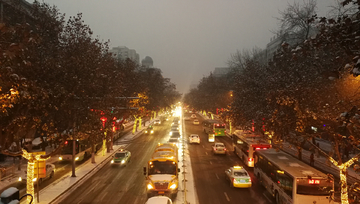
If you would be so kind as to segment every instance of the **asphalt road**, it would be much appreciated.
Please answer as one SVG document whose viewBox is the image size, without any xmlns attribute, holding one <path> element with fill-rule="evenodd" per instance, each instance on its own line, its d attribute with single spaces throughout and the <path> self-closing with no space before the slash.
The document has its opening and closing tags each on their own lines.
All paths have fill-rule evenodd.
<svg viewBox="0 0 360 204">
<path fill-rule="evenodd" d="M 200 125 L 193 125 L 191 120 L 185 122 L 185 128 L 187 135 L 192 134 L 198 134 L 201 139 L 201 144 L 193 144 L 189 145 L 189 149 L 196 190 L 199 204 L 237 204 L 241 203 L 248 204 L 246 203 L 257 204 L 269 204 L 273 203 L 271 196 L 267 194 L 265 189 L 261 186 L 255 177 L 251 168 L 246 168 L 252 179 L 252 187 L 249 189 L 239 189 L 231 187 L 229 181 L 225 179 L 225 170 L 232 166 L 237 165 L 245 166 L 242 162 L 232 151 L 233 150 L 230 138 L 226 137 L 217 137 L 215 141 L 224 143 L 227 149 L 230 150 L 227 155 L 213 155 L 211 147 L 213 143 L 208 142 L 207 137 L 201 126 L 202 118 L 198 116 L 198 120 L 200 121 Z M 184 117 L 190 117 L 191 114 L 186 113 Z"/>
<path fill-rule="evenodd" d="M 117 166 L 111 166 L 110 163 L 106 165 L 98 172 L 84 183 L 65 199 L 61 203 L 65 204 L 72 203 L 84 203 L 82 204 L 91 203 L 109 203 L 113 204 L 120 203 L 125 204 L 145 203 L 147 199 L 145 187 L 145 177 L 143 174 L 143 167 L 145 167 L 147 162 L 150 158 L 157 144 L 164 141 L 167 137 L 170 127 L 170 122 L 166 122 L 165 124 L 154 126 L 154 134 L 149 135 L 147 134 L 142 134 L 132 141 L 125 148 L 130 151 L 132 155 L 131 161 L 128 165 L 123 167 Z"/>
<path fill-rule="evenodd" d="M 157 143 L 166 141 L 170 127 L 170 122 L 155 127 L 155 133 L 152 135 L 141 135 L 129 143 L 126 147 L 132 154 L 131 162 L 125 167 L 113 167 L 109 164 L 104 166 L 99 172 L 85 182 L 71 194 L 60 203 L 81 203 L 85 204 L 90 203 L 110 203 L 143 204 L 147 200 L 145 188 L 145 178 L 143 174 L 143 168 L 150 157 Z M 192 125 L 191 121 L 185 121 L 185 133 L 198 133 L 201 137 L 201 145 L 193 144 L 189 148 L 196 190 L 199 204 L 248 203 L 271 204 L 270 196 L 265 194 L 265 189 L 259 185 L 254 176 L 251 169 L 248 170 L 253 180 L 253 185 L 251 189 L 237 189 L 230 187 L 229 182 L 225 180 L 225 176 L 224 172 L 226 168 L 241 163 L 240 159 L 235 156 L 232 152 L 225 156 L 212 155 L 211 148 L 212 143 L 207 142 L 205 135 L 202 132 L 201 125 Z M 232 147 L 230 139 L 224 137 L 218 140 L 225 143 L 228 148 Z"/>
</svg>

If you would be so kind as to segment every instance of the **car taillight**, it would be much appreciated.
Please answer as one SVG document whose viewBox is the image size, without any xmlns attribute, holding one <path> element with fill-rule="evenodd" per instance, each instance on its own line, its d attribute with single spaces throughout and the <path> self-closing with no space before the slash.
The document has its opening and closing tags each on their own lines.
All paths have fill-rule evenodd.
<svg viewBox="0 0 360 204">
<path fill-rule="evenodd" d="M 226 151 L 226 148 L 224 148 L 224 151 Z"/>
<path fill-rule="evenodd" d="M 251 178 L 249 178 L 249 182 L 251 182 Z"/>
<path fill-rule="evenodd" d="M 214 149 L 217 150 L 217 148 Z"/>
<path fill-rule="evenodd" d="M 253 161 L 253 158 L 248 158 L 248 161 L 251 162 Z"/>
</svg>

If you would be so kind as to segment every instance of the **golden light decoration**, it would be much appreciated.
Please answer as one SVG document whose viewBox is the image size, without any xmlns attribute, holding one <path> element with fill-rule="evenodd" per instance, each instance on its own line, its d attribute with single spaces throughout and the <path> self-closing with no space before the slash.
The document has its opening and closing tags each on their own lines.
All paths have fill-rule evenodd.
<svg viewBox="0 0 360 204">
<path fill-rule="evenodd" d="M 34 175 L 34 168 L 36 161 L 44 161 L 50 158 L 50 157 L 43 159 L 45 158 L 41 158 L 41 155 L 32 153 L 28 153 L 25 149 L 22 149 L 23 153 L 22 156 L 26 159 L 28 160 L 27 169 L 27 194 L 30 194 L 34 196 L 32 197 L 35 197 L 34 188 L 34 181 L 33 183 Z M 27 200 L 29 204 L 30 203 L 32 199 L 30 196 L 27 196 Z M 35 203 L 35 199 L 33 202 Z"/>
</svg>

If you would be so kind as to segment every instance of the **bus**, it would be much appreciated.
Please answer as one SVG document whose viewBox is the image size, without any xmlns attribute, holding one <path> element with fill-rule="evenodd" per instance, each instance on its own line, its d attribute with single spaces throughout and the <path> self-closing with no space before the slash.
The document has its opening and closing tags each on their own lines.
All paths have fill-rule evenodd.
<svg viewBox="0 0 360 204">
<path fill-rule="evenodd" d="M 151 158 L 148 162 L 146 167 L 144 167 L 144 174 L 146 177 L 146 188 L 148 197 L 159 195 L 165 195 L 172 198 L 175 198 L 178 192 L 179 178 L 179 174 L 180 170 L 178 167 L 178 147 L 174 144 L 166 143 L 164 144 L 159 144 L 155 149 L 153 154 Z"/>
<path fill-rule="evenodd" d="M 75 161 L 80 161 L 87 157 L 91 155 L 91 145 L 87 139 L 83 139 L 85 140 L 76 140 L 75 143 Z M 60 161 L 72 161 L 73 149 L 73 140 L 65 140 L 63 148 L 62 147 L 61 152 L 59 158 Z"/>
<path fill-rule="evenodd" d="M 214 120 L 210 119 L 208 120 L 204 120 L 202 123 L 203 130 L 207 135 L 208 133 L 208 141 L 211 142 L 215 142 L 215 137 L 218 136 L 226 136 L 226 127 L 225 123 L 222 122 L 218 120 Z"/>
<path fill-rule="evenodd" d="M 282 151 L 278 151 L 274 149 L 263 149 L 255 151 L 255 159 L 254 173 L 261 183 L 274 198 L 277 204 L 304 204 L 308 203 L 327 204 L 331 203 L 329 197 L 333 197 L 334 181 L 325 174 L 290 155 Z"/>
<path fill-rule="evenodd" d="M 258 135 L 251 133 L 246 133 L 242 131 L 241 131 L 236 130 L 232 136 L 234 151 L 234 152 L 244 163 L 246 165 L 249 167 L 254 167 L 254 159 L 253 155 L 256 149 L 267 149 L 271 148 L 271 144 L 270 144 L 259 135 Z"/>
</svg>

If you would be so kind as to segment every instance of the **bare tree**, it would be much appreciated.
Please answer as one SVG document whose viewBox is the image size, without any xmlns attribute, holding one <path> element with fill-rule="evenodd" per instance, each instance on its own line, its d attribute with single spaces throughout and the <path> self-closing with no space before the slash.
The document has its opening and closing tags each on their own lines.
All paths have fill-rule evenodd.
<svg viewBox="0 0 360 204">
<path fill-rule="evenodd" d="M 328 15 L 328 18 L 338 19 L 339 18 L 347 15 L 351 15 L 355 14 L 358 10 L 358 6 L 354 4 L 343 5 L 342 1 L 340 0 L 334 0 L 334 5 L 332 5 L 330 6 L 330 10 L 327 15 Z"/>
<path fill-rule="evenodd" d="M 307 22 L 314 16 L 316 16 L 316 11 L 317 7 L 316 0 L 304 0 L 302 5 L 296 2 L 292 5 L 289 4 L 285 11 L 278 11 L 281 17 L 276 19 L 280 21 L 280 31 L 278 31 L 280 35 L 286 38 L 285 40 L 292 40 L 297 42 L 305 40 L 309 38 L 313 29 L 311 25 Z"/>
</svg>

